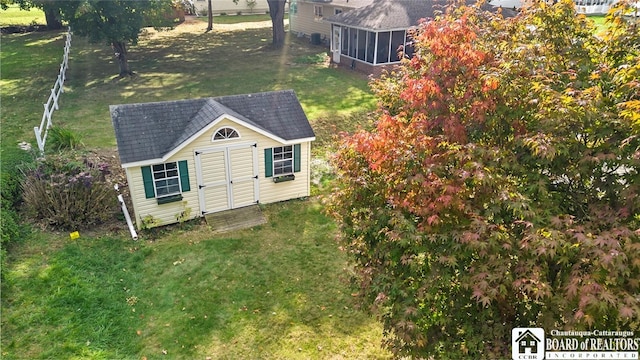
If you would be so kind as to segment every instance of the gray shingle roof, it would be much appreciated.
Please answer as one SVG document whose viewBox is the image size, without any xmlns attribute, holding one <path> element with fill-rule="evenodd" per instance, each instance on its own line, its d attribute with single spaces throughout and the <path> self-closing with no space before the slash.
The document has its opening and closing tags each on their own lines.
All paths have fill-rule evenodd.
<svg viewBox="0 0 640 360">
<path fill-rule="evenodd" d="M 160 102 L 114 105 L 109 106 L 115 132 L 121 164 L 124 164 L 160 158 L 190 139 L 194 135 L 222 115 L 229 115 L 286 141 L 316 137 L 304 112 L 293 90 L 280 91 L 195 99 Z"/>
<path fill-rule="evenodd" d="M 425 18 L 425 19 L 434 18 L 438 12 L 444 12 L 447 6 L 451 4 L 450 0 L 375 0 L 369 5 L 324 18 L 326 22 L 357 28 L 380 31 L 385 30 L 395 30 L 408 29 L 418 25 L 419 20 Z M 475 0 L 466 0 L 467 5 L 475 4 Z M 490 10 L 495 9 L 487 4 L 485 9 Z"/>
</svg>

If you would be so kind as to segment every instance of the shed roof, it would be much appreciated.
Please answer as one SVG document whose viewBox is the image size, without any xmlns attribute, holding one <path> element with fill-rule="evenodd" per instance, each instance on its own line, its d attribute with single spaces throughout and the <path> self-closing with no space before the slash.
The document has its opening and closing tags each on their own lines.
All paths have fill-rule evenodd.
<svg viewBox="0 0 640 360">
<path fill-rule="evenodd" d="M 159 102 L 114 105 L 109 106 L 115 132 L 121 164 L 126 164 L 161 158 L 177 148 L 187 143 L 198 133 L 223 115 L 228 115 L 249 126 L 285 141 L 314 138 L 314 133 L 304 112 L 293 90 L 205 98 Z"/>
<path fill-rule="evenodd" d="M 324 18 L 327 22 L 351 27 L 371 30 L 376 31 L 401 30 L 417 26 L 420 19 L 425 19 L 434 18 L 438 12 L 444 12 L 451 3 L 451 0 L 374 0 L 371 4 L 335 15 Z M 466 0 L 467 5 L 475 4 L 476 0 Z M 485 5 L 486 10 L 494 10 L 496 7 Z"/>
</svg>

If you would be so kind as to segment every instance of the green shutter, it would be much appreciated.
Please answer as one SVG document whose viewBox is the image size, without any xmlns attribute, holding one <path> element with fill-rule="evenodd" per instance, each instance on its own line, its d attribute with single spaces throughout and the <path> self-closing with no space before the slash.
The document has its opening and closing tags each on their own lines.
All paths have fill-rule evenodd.
<svg viewBox="0 0 640 360">
<path fill-rule="evenodd" d="M 272 177 L 273 175 L 273 159 L 272 148 L 265 148 L 264 151 L 265 172 L 265 177 Z"/>
<path fill-rule="evenodd" d="M 185 192 L 190 191 L 189 175 L 188 170 L 187 162 L 188 161 L 184 160 L 178 162 L 179 173 L 180 175 L 180 180 L 182 192 Z"/>
<path fill-rule="evenodd" d="M 144 166 L 141 168 L 143 181 L 145 192 L 145 196 L 147 199 L 156 197 L 155 196 L 155 192 L 153 178 L 151 168 L 150 166 Z"/>
<path fill-rule="evenodd" d="M 294 172 L 300 172 L 301 170 L 301 145 L 299 144 L 295 144 L 294 147 L 293 162 L 294 160 Z"/>
</svg>

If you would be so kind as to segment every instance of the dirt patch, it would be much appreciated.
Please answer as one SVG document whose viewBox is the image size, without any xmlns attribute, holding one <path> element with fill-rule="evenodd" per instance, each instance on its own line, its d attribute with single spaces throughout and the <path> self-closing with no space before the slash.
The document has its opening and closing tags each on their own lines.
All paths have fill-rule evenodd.
<svg viewBox="0 0 640 360">
<path fill-rule="evenodd" d="M 129 213 L 135 224 L 135 219 L 133 219 L 133 208 L 125 170 L 122 168 L 117 150 L 113 149 L 102 149 L 98 150 L 88 150 L 83 155 L 84 161 L 90 166 L 97 166 L 101 164 L 107 164 L 107 171 L 105 175 L 105 181 L 112 187 L 117 184 L 118 192 L 114 189 L 113 193 L 114 199 L 118 194 L 122 194 Z M 82 233 L 90 237 L 97 237 L 109 234 L 122 233 L 128 233 L 127 223 L 121 210 L 120 204 L 112 216 L 106 221 L 89 229 L 83 229 Z"/>
<path fill-rule="evenodd" d="M 117 185 L 118 191 L 113 190 L 116 197 L 118 193 L 122 195 L 130 215 L 133 217 L 133 206 L 130 194 L 125 170 L 122 168 L 117 150 L 111 149 L 105 150 L 95 150 L 89 151 L 86 155 L 87 161 L 96 164 L 107 163 L 109 172 L 106 176 L 106 181 L 113 186 Z M 95 229 L 98 232 L 108 232 L 117 231 L 121 228 L 126 230 L 127 226 L 123 216 L 119 208 L 119 211 L 110 222 L 105 223 Z M 135 219 L 131 219 L 135 222 Z"/>
</svg>

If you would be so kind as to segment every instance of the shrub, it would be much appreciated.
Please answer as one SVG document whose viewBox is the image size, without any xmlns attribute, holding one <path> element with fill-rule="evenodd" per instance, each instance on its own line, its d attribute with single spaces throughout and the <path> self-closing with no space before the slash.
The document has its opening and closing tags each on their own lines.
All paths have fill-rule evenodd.
<svg viewBox="0 0 640 360">
<path fill-rule="evenodd" d="M 66 150 L 72 150 L 80 148 L 83 144 L 81 140 L 81 135 L 74 131 L 65 127 L 59 126 L 53 126 L 48 130 L 47 139 L 47 149 L 55 151 Z"/>
<path fill-rule="evenodd" d="M 0 242 L 0 269 L 5 270 L 5 266 L 7 251 L 7 246 L 11 243 L 21 238 L 26 232 L 26 227 L 20 223 L 19 218 L 15 211 L 15 207 L 21 202 L 21 187 L 22 173 L 17 169 L 20 165 L 31 162 L 33 158 L 32 154 L 17 147 L 5 147 L 0 150 L 0 156 L 3 160 L 0 164 Z"/>
<path fill-rule="evenodd" d="M 386 345 L 399 357 L 434 359 L 504 359 L 511 354 L 511 329 L 522 326 L 549 329 L 623 329 L 635 332 L 640 328 L 640 176 L 640 156 L 638 82 L 640 72 L 639 29 L 610 13 L 612 30 L 603 37 L 595 37 L 587 18 L 576 16 L 572 0 L 562 0 L 551 7 L 542 2 L 528 7 L 515 19 L 504 22 L 494 16 L 466 8 L 421 25 L 413 35 L 415 55 L 371 84 L 379 100 L 376 128 L 346 137 L 339 147 L 335 161 L 338 188 L 333 193 L 328 208 L 341 227 L 340 245 L 350 254 L 362 303 L 375 309 L 384 326 Z"/>
<path fill-rule="evenodd" d="M 22 180 L 22 174 L 17 168 L 22 164 L 27 163 L 33 160 L 32 154 L 17 147 L 6 147 L 1 149 L 0 150 L 0 157 L 2 161 L 0 164 L 0 193 L 2 201 L 2 207 L 8 209 L 13 209 L 20 201 L 21 197 L 20 184 Z"/>
<path fill-rule="evenodd" d="M 42 221 L 47 225 L 68 230 L 86 228 L 103 222 L 113 217 L 118 208 L 116 197 L 106 176 L 109 172 L 108 165 L 104 163 L 94 164 L 82 155 L 74 153 L 64 153 L 59 155 L 50 155 L 25 171 L 25 178 L 23 184 L 23 194 L 26 212 L 34 219 Z"/>
<path fill-rule="evenodd" d="M 12 243 L 20 239 L 27 233 L 27 227 L 20 223 L 18 215 L 13 209 L 2 206 L 0 209 L 0 277 L 4 278 L 4 270 L 6 266 L 7 247 Z"/>
</svg>

